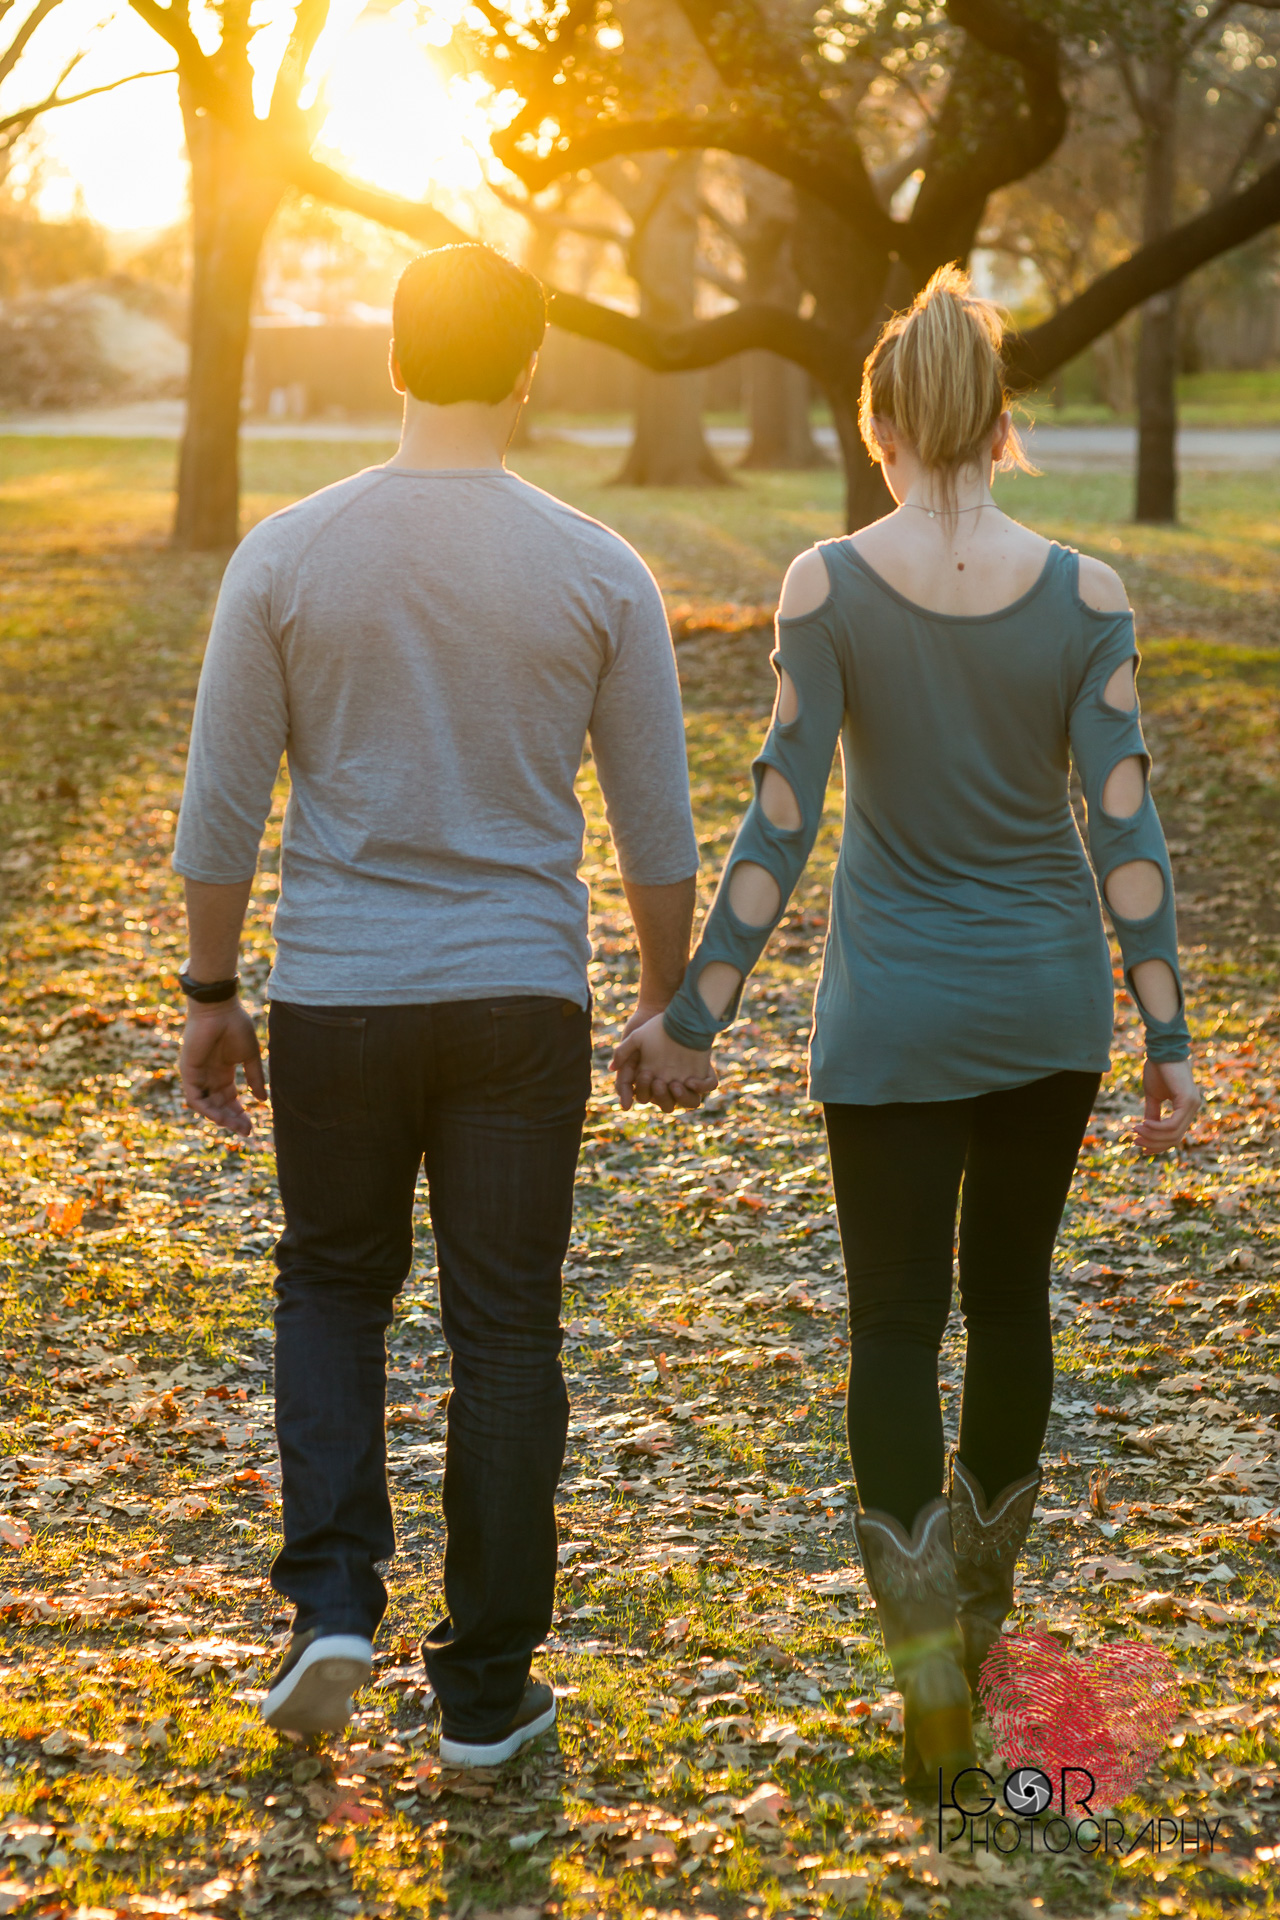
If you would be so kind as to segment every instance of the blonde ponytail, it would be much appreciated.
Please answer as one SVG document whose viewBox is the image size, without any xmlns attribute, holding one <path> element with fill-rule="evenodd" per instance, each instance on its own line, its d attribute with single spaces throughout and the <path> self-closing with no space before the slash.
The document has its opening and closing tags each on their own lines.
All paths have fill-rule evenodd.
<svg viewBox="0 0 1280 1920">
<path fill-rule="evenodd" d="M 938 269 L 907 311 L 888 320 L 865 364 L 859 411 L 860 433 L 873 461 L 883 458 L 873 428 L 874 417 L 892 423 L 911 444 L 926 468 L 948 475 L 983 460 L 1001 413 L 1008 405 L 1002 356 L 1003 324 L 995 306 L 973 294 L 969 275 L 954 263 Z M 1003 471 L 1017 466 L 1033 472 L 1016 432 L 1011 431 L 1000 465 Z"/>
</svg>

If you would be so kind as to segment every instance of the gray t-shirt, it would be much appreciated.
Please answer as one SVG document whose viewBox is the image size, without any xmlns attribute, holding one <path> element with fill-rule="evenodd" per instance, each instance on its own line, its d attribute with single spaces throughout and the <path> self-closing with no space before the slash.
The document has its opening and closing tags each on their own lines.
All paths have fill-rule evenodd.
<svg viewBox="0 0 1280 1920">
<path fill-rule="evenodd" d="M 421 470 L 380 466 L 336 484 L 259 523 L 234 554 L 223 580 L 200 682 L 173 866 L 189 879 L 226 884 L 251 878 L 282 754 L 287 754 L 292 789 L 285 817 L 272 998 L 306 1004 L 417 1003 L 536 993 L 587 1001 L 587 888 L 578 876 L 585 826 L 574 783 L 589 736 L 622 876 L 640 886 L 686 880 L 697 868 L 678 684 L 663 604 L 649 569 L 621 537 L 505 470 Z"/>
</svg>

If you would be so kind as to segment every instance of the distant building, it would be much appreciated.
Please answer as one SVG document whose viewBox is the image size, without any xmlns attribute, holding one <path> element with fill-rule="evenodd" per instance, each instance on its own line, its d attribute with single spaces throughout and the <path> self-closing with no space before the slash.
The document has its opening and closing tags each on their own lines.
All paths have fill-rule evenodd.
<svg viewBox="0 0 1280 1920">
<path fill-rule="evenodd" d="M 376 319 L 334 319 L 318 314 L 303 316 L 263 316 L 254 320 L 246 379 L 246 407 L 251 416 L 270 419 L 379 418 L 398 415 L 400 405 L 389 380 L 390 314 Z M 531 403 L 540 412 L 626 413 L 634 406 L 638 367 L 615 349 L 550 329 L 541 357 Z M 742 361 L 737 358 L 707 372 L 704 404 L 709 411 L 734 411 L 743 405 Z"/>
</svg>

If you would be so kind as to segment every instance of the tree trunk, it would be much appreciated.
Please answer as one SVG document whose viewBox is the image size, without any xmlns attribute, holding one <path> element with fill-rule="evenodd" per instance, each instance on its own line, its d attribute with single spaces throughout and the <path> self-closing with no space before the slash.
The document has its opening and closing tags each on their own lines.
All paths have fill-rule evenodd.
<svg viewBox="0 0 1280 1920">
<path fill-rule="evenodd" d="M 173 544 L 192 551 L 232 548 L 238 538 L 240 413 L 253 293 L 262 243 L 286 184 L 255 164 L 255 155 L 236 134 L 185 98 L 183 104 L 190 164 L 193 220 L 193 271 L 190 313 L 190 359 L 185 430 L 180 453 Z"/>
<path fill-rule="evenodd" d="M 1177 520 L 1177 436 L 1178 302 L 1176 287 L 1154 297 L 1141 308 L 1136 376 L 1138 416 L 1138 453 L 1134 518 L 1139 523 L 1166 524 Z M 1177 171 L 1177 106 L 1181 72 L 1180 52 L 1175 46 L 1151 63 L 1145 99 L 1143 243 L 1161 238 L 1173 226 Z"/>
<path fill-rule="evenodd" d="M 1174 288 L 1146 303 L 1141 310 L 1137 370 L 1137 394 L 1139 429 L 1135 508 L 1136 522 L 1158 524 L 1176 522 L 1178 493 L 1176 379 L 1178 368 L 1178 292 Z"/>
<path fill-rule="evenodd" d="M 830 464 L 826 454 L 814 438 L 810 420 L 811 383 L 807 370 L 774 354 L 760 350 L 746 356 L 746 393 L 751 442 L 740 464 L 745 469 L 803 470 Z"/>
<path fill-rule="evenodd" d="M 648 164 L 662 168 L 642 212 L 631 207 L 634 223 L 629 267 L 640 288 L 640 316 L 662 330 L 679 330 L 694 323 L 698 226 L 698 179 L 702 156 L 693 152 L 672 158 L 644 156 Z M 706 442 L 702 420 L 704 376 L 700 373 L 656 374 L 646 370 L 639 377 L 634 438 L 615 483 L 640 486 L 724 486 L 732 483 Z"/>
<path fill-rule="evenodd" d="M 894 501 L 884 481 L 881 466 L 870 458 L 862 441 L 858 426 L 858 398 L 856 394 L 831 391 L 828 397 L 839 441 L 845 480 L 846 531 L 853 533 L 879 519 L 894 509 Z"/>
<path fill-rule="evenodd" d="M 751 440 L 740 466 L 747 469 L 802 470 L 830 464 L 814 437 L 810 423 L 811 383 L 806 370 L 774 354 L 758 350 L 745 357 L 746 404 Z M 737 235 L 744 273 L 743 300 L 798 311 L 803 293 L 791 250 L 796 223 L 795 193 L 789 184 L 748 161 L 739 162 L 746 214 Z"/>
<path fill-rule="evenodd" d="M 657 374 L 644 370 L 638 378 L 634 436 L 623 466 L 614 479 L 618 485 L 704 487 L 730 485 L 729 477 L 706 442 L 702 421 L 704 377 L 701 373 Z"/>
</svg>

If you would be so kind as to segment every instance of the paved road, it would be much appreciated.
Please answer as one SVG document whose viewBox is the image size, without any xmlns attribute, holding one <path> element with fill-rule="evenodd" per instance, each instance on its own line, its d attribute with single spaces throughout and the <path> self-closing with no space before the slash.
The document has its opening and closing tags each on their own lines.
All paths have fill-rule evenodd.
<svg viewBox="0 0 1280 1920">
<path fill-rule="evenodd" d="M 0 419 L 0 436 L 179 439 L 185 414 L 181 400 L 138 403 L 128 406 Z M 1042 426 L 1025 433 L 1029 453 L 1045 469 L 1131 468 L 1136 453 L 1136 429 L 1126 426 Z M 1179 463 L 1186 469 L 1215 470 L 1264 469 L 1280 465 L 1280 428 L 1220 429 L 1189 427 L 1179 431 Z M 384 419 L 363 422 L 305 421 L 250 421 L 242 428 L 245 439 L 269 441 L 363 442 L 395 440 L 395 427 Z M 624 424 L 572 427 L 561 424 L 543 431 L 546 437 L 588 446 L 621 448 L 629 442 L 629 431 Z M 712 426 L 707 437 L 717 449 L 728 455 L 745 447 L 747 435 L 744 428 Z M 834 430 L 820 426 L 816 437 L 834 450 Z"/>
</svg>

